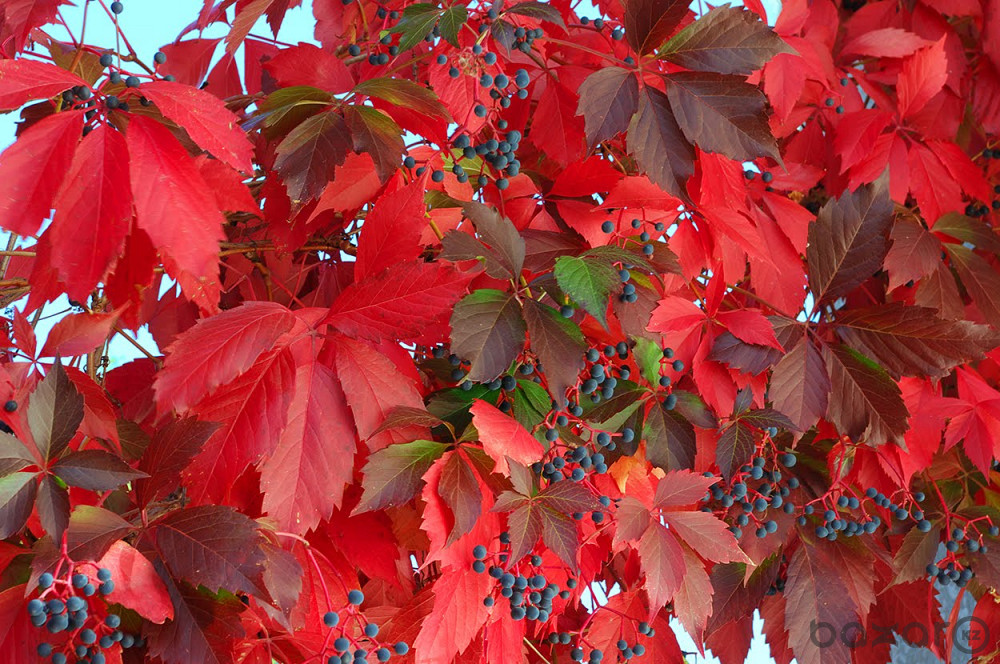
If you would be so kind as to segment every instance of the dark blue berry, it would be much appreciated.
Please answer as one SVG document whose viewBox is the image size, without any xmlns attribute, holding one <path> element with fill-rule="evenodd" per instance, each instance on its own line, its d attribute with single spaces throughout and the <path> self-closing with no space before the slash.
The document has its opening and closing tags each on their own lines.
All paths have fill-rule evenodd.
<svg viewBox="0 0 1000 664">
<path fill-rule="evenodd" d="M 356 606 L 361 604 L 364 600 L 364 595 L 361 590 L 356 589 L 349 591 L 347 598 L 349 603 Z"/>
</svg>

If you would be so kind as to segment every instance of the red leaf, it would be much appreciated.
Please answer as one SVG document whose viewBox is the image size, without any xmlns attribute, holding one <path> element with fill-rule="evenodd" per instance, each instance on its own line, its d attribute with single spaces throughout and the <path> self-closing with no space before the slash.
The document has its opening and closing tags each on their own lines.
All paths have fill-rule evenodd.
<svg viewBox="0 0 1000 664">
<path fill-rule="evenodd" d="M 331 515 L 334 508 L 341 505 L 345 483 L 350 482 L 354 465 L 355 435 L 343 392 L 332 370 L 319 362 L 311 361 L 297 368 L 293 398 L 289 407 L 287 424 L 272 455 L 261 467 L 261 487 L 264 494 L 263 508 L 283 530 L 303 534 Z"/>
<path fill-rule="evenodd" d="M 733 534 L 727 528 L 727 524 L 712 514 L 695 510 L 693 511 L 663 511 L 663 518 L 676 535 L 702 557 L 713 562 L 749 562 L 748 558 L 740 549 Z"/>
<path fill-rule="evenodd" d="M 138 226 L 145 231 L 161 254 L 168 270 L 179 282 L 183 291 L 205 311 L 216 308 L 218 293 L 218 243 L 224 239 L 221 223 L 225 220 L 215 204 L 214 197 L 184 148 L 168 130 L 157 122 L 141 116 L 136 116 L 130 119 L 127 138 L 132 188 Z"/>
<path fill-rule="evenodd" d="M 21 58 L 0 60 L 0 112 L 7 112 L 18 108 L 33 99 L 48 98 L 75 86 L 85 86 L 86 82 L 74 74 L 50 64 Z"/>
<path fill-rule="evenodd" d="M 180 125 L 197 144 L 238 171 L 250 173 L 252 169 L 253 148 L 246 135 L 239 125 L 239 118 L 226 108 L 220 99 L 207 92 L 180 83 L 164 81 L 155 81 L 141 85 L 141 94 L 151 100 L 166 117 Z"/>
<path fill-rule="evenodd" d="M 733 335 L 747 343 L 773 347 L 779 350 L 784 350 L 774 334 L 773 327 L 766 317 L 757 309 L 738 309 L 730 311 L 721 311 L 715 316 Z"/>
<path fill-rule="evenodd" d="M 354 81 L 344 62 L 330 52 L 323 50 L 312 44 L 300 42 L 297 46 L 283 48 L 276 56 L 264 63 L 264 69 L 272 75 L 280 87 L 307 85 L 328 91 L 335 94 L 346 92 L 354 87 Z"/>
<path fill-rule="evenodd" d="M 183 413 L 218 387 L 231 381 L 250 368 L 263 353 L 274 347 L 275 342 L 293 327 L 297 319 L 293 313 L 282 305 L 271 302 L 247 302 L 240 306 L 201 320 L 193 327 L 178 335 L 167 351 L 167 359 L 156 377 L 155 388 L 158 402 L 162 411 L 173 409 Z"/>
<path fill-rule="evenodd" d="M 71 299 L 83 300 L 114 264 L 124 244 L 132 216 L 132 206 L 129 194 L 129 156 L 122 135 L 108 125 L 102 125 L 86 136 L 77 149 L 62 186 L 52 203 L 56 211 L 48 235 L 51 242 L 51 260 Z"/>
<path fill-rule="evenodd" d="M 904 60 L 897 85 L 899 100 L 899 116 L 905 117 L 920 111 L 932 97 L 942 90 L 948 77 L 948 59 L 945 49 L 946 38 L 943 36 L 932 45 L 920 49 Z"/>
<path fill-rule="evenodd" d="M 446 572 L 434 583 L 434 607 L 423 623 L 419 633 L 413 644 L 415 664 L 437 664 L 450 661 L 467 647 L 485 622 L 491 610 L 483 605 L 483 599 L 493 589 L 494 581 L 488 574 L 477 574 L 465 568 Z"/>
<path fill-rule="evenodd" d="M 110 335 L 118 319 L 118 313 L 85 313 L 69 315 L 59 320 L 49 333 L 40 356 L 54 356 L 69 357 L 87 354 L 95 348 L 103 344 Z"/>
<path fill-rule="evenodd" d="M 98 569 L 105 568 L 111 571 L 113 579 L 121 579 L 120 583 L 116 584 L 114 595 L 115 602 L 135 611 L 152 622 L 159 624 L 174 618 L 174 609 L 166 588 L 156 572 L 151 562 L 134 548 L 122 541 L 116 541 L 106 553 L 95 563 L 83 565 L 84 572 L 95 576 Z"/>
<path fill-rule="evenodd" d="M 884 264 L 889 276 L 889 290 L 893 290 L 909 281 L 921 279 L 930 274 L 941 264 L 941 242 L 917 220 L 904 217 L 897 220 L 892 227 L 891 236 L 892 244 L 886 256 Z"/>
<path fill-rule="evenodd" d="M 409 379 L 399 375 L 397 367 L 386 357 L 364 342 L 341 336 L 335 338 L 337 376 L 342 384 L 356 424 L 358 435 L 366 444 L 371 453 L 394 443 L 429 438 L 429 432 L 426 426 L 412 425 L 375 433 L 393 409 L 399 406 L 423 409 L 423 400 L 415 384 Z"/>
<path fill-rule="evenodd" d="M 513 418 L 503 413 L 488 403 L 480 399 L 476 399 L 470 409 L 473 419 L 473 423 L 479 433 L 479 437 L 487 454 L 496 461 L 496 472 L 509 476 L 507 457 L 524 465 L 529 465 L 540 459 L 544 452 L 542 445 Z"/>
<path fill-rule="evenodd" d="M 441 263 L 409 262 L 392 266 L 382 273 L 359 282 L 342 291 L 331 307 L 330 315 L 325 322 L 344 334 L 376 340 L 391 338 L 403 341 L 416 339 L 427 333 L 428 328 L 442 330 L 451 312 L 454 303 L 464 294 L 470 275 L 459 272 L 449 265 Z"/>
<path fill-rule="evenodd" d="M 44 219 L 48 217 L 55 197 L 73 160 L 73 156 L 79 142 L 83 125 L 81 112 L 68 111 L 46 117 L 22 133 L 15 142 L 0 155 L 0 227 L 23 236 L 35 235 Z"/>
<path fill-rule="evenodd" d="M 681 585 L 673 599 L 675 611 L 677 617 L 686 630 L 694 639 L 696 644 L 701 648 L 700 644 L 704 642 L 704 633 L 709 618 L 713 610 L 713 599 L 714 589 L 704 565 L 699 558 L 688 549 L 683 548 L 685 574 Z"/>
<path fill-rule="evenodd" d="M 359 238 L 355 267 L 355 278 L 359 280 L 376 275 L 395 264 L 409 262 L 418 258 L 421 252 L 420 238 L 426 224 L 424 198 L 425 180 L 419 179 L 407 186 L 380 197 L 375 203 L 374 210 L 369 212 L 364 221 L 365 231 Z"/>
<path fill-rule="evenodd" d="M 139 468 L 150 476 L 136 481 L 136 491 L 140 503 L 144 505 L 173 490 L 181 483 L 181 474 L 209 438 L 222 425 L 214 422 L 202 422 L 192 417 L 173 421 L 156 431 L 145 450 L 140 460 Z"/>
<path fill-rule="evenodd" d="M 223 427 L 214 434 L 184 472 L 188 494 L 195 502 L 218 501 L 228 494 L 237 479 L 248 466 L 259 461 L 273 450 L 284 427 L 295 378 L 294 362 L 287 348 L 278 348 L 265 354 L 248 370 L 233 381 L 218 389 L 197 405 L 198 416 L 208 421 L 223 422 Z"/>
<path fill-rule="evenodd" d="M 911 55 L 920 48 L 930 45 L 932 42 L 922 38 L 916 34 L 900 28 L 888 27 L 868 31 L 858 35 L 845 44 L 842 50 L 842 54 L 855 54 L 879 58 L 900 58 Z"/>
<path fill-rule="evenodd" d="M 174 76 L 178 83 L 197 87 L 203 82 L 208 72 L 214 53 L 221 39 L 196 38 L 163 45 L 160 50 L 168 57 L 166 61 L 157 68 L 161 74 Z"/>
</svg>

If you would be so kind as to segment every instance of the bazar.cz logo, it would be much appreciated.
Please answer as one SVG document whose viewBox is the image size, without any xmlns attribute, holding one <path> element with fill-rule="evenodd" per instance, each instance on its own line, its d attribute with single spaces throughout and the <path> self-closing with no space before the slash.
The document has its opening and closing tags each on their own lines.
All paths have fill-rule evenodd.
<svg viewBox="0 0 1000 664">
<path fill-rule="evenodd" d="M 949 641 L 962 653 L 971 655 L 980 654 L 991 641 L 989 628 L 985 622 L 973 616 L 958 618 L 953 625 L 947 621 L 941 621 L 928 625 L 918 622 L 911 622 L 903 625 L 895 624 L 870 624 L 868 628 L 857 622 L 850 622 L 838 628 L 827 622 L 812 620 L 810 624 L 810 641 L 819 648 L 828 648 L 839 642 L 853 649 L 868 645 L 875 646 L 895 643 L 896 633 L 913 646 L 926 647 L 933 643 L 944 647 Z"/>
</svg>

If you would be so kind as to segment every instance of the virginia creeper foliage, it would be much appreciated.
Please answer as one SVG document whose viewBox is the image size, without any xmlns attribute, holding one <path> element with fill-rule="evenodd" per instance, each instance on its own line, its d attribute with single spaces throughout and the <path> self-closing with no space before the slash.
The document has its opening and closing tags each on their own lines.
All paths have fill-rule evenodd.
<svg viewBox="0 0 1000 664">
<path fill-rule="evenodd" d="M 134 52 L 123 30 L 116 44 L 90 43 L 85 26 L 144 8 L 137 0 L 81 2 L 69 42 L 53 38 L 65 0 L 6 0 L 0 4 L 0 111 L 21 113 L 15 142 L 0 156 L 0 225 L 11 237 L 0 257 L 0 297 L 7 308 L 0 378 L 0 649 L 5 662 L 315 663 L 390 661 L 425 663 L 683 662 L 671 618 L 725 664 L 744 661 L 757 608 L 775 661 L 808 664 L 888 662 L 889 639 L 817 641 L 815 623 L 879 634 L 886 626 L 925 625 L 901 636 L 947 659 L 952 641 L 932 638 L 940 602 L 931 584 L 955 584 L 978 600 L 976 618 L 995 627 L 1000 619 L 1000 235 L 1000 1 L 787 0 L 772 29 L 758 0 L 694 12 L 678 0 L 597 0 L 598 17 L 565 0 L 443 3 L 402 0 L 313 0 L 315 43 L 286 44 L 254 31 L 261 20 L 275 33 L 300 0 L 208 0 L 186 31 L 153 55 Z M 132 343 L 140 359 L 109 368 L 107 345 Z M 34 326 L 68 298 L 71 305 L 40 344 Z M 985 663 L 1000 646 L 999 627 L 974 652 Z M 143 348 L 134 335 L 146 325 L 158 348 Z M 223 39 L 202 36 L 215 23 L 229 26 Z"/>
</svg>

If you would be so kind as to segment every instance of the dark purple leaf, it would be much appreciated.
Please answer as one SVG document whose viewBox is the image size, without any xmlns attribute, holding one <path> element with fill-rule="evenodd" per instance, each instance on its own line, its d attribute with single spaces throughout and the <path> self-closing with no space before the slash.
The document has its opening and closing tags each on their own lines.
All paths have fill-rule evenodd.
<svg viewBox="0 0 1000 664">
<path fill-rule="evenodd" d="M 579 90 L 580 97 L 577 115 L 583 115 L 585 120 L 585 130 L 588 146 L 592 147 L 599 143 L 614 137 L 628 128 L 631 119 L 638 107 L 638 81 L 633 72 L 617 67 L 606 67 L 593 73 L 584 81 Z"/>
<path fill-rule="evenodd" d="M 810 341 L 804 338 L 788 352 L 775 366 L 772 372 L 768 395 L 776 409 L 788 416 L 798 429 L 804 431 L 811 427 L 826 413 L 831 384 L 823 358 Z"/>
<path fill-rule="evenodd" d="M 646 456 L 653 465 L 665 470 L 693 469 L 696 452 L 696 441 L 694 429 L 690 422 L 675 410 L 667 410 L 657 399 L 646 417 L 643 433 L 646 443 Z"/>
<path fill-rule="evenodd" d="M 566 401 L 566 390 L 576 383 L 579 372 L 584 367 L 584 353 L 586 348 L 582 333 L 576 325 L 563 317 L 551 307 L 539 303 L 528 298 L 524 303 L 523 311 L 529 335 L 530 345 L 542 363 L 549 392 L 561 407 Z"/>
<path fill-rule="evenodd" d="M 632 118 L 628 128 L 627 141 L 629 150 L 649 179 L 667 192 L 680 199 L 688 199 L 685 183 L 694 172 L 694 149 L 685 137 L 675 118 L 667 96 L 654 88 L 646 86 L 640 94 L 637 112 Z"/>
<path fill-rule="evenodd" d="M 83 450 L 63 457 L 50 467 L 51 472 L 70 485 L 94 491 L 103 491 L 113 489 L 135 479 L 147 477 L 146 473 L 134 469 L 117 456 L 101 450 Z"/>
<path fill-rule="evenodd" d="M 37 512 L 43 528 L 52 537 L 54 541 L 61 542 L 63 532 L 67 529 L 70 515 L 70 505 L 68 491 L 60 486 L 52 476 L 46 474 L 39 484 L 36 499 Z"/>
<path fill-rule="evenodd" d="M 15 472 L 0 479 L 0 539 L 5 539 L 20 531 L 24 526 L 31 513 L 37 490 L 36 474 L 28 472 Z"/>
<path fill-rule="evenodd" d="M 290 198 L 294 204 L 303 204 L 318 197 L 329 182 L 333 180 L 336 167 L 343 163 L 351 146 L 351 135 L 342 117 L 335 111 L 328 111 L 308 118 L 288 134 L 276 149 L 275 169 L 283 178 Z"/>
<path fill-rule="evenodd" d="M 84 399 L 70 380 L 61 365 L 57 362 L 51 369 L 32 394 L 28 405 L 27 418 L 34 442 L 43 459 L 47 461 L 57 457 L 66 447 L 75 434 L 83 418 L 84 412 Z"/>
<path fill-rule="evenodd" d="M 884 369 L 867 357 L 843 345 L 832 347 L 824 345 L 823 353 L 832 387 L 826 415 L 839 431 L 854 440 L 863 440 L 875 447 L 890 441 L 903 445 L 903 434 L 906 430 L 909 414 L 902 398 L 900 388 Z"/>
<path fill-rule="evenodd" d="M 724 429 L 717 442 L 716 461 L 724 477 L 728 480 L 743 465 L 749 462 L 756 448 L 752 430 L 738 421 Z"/>
<path fill-rule="evenodd" d="M 452 352 L 471 363 L 467 379 L 476 382 L 489 382 L 504 373 L 524 348 L 526 327 L 521 311 L 521 305 L 514 296 L 503 291 L 491 289 L 479 289 L 469 294 L 456 304 L 451 319 Z"/>
<path fill-rule="evenodd" d="M 181 482 L 181 473 L 198 453 L 206 442 L 220 427 L 220 423 L 200 421 L 193 417 L 173 421 L 155 432 L 140 461 L 139 469 L 150 476 L 136 481 L 136 490 L 142 504 L 147 504 L 174 490 Z"/>
<path fill-rule="evenodd" d="M 690 3 L 683 0 L 624 0 L 624 23 L 626 39 L 635 51 L 643 55 L 659 47 L 687 15 Z"/>
</svg>

